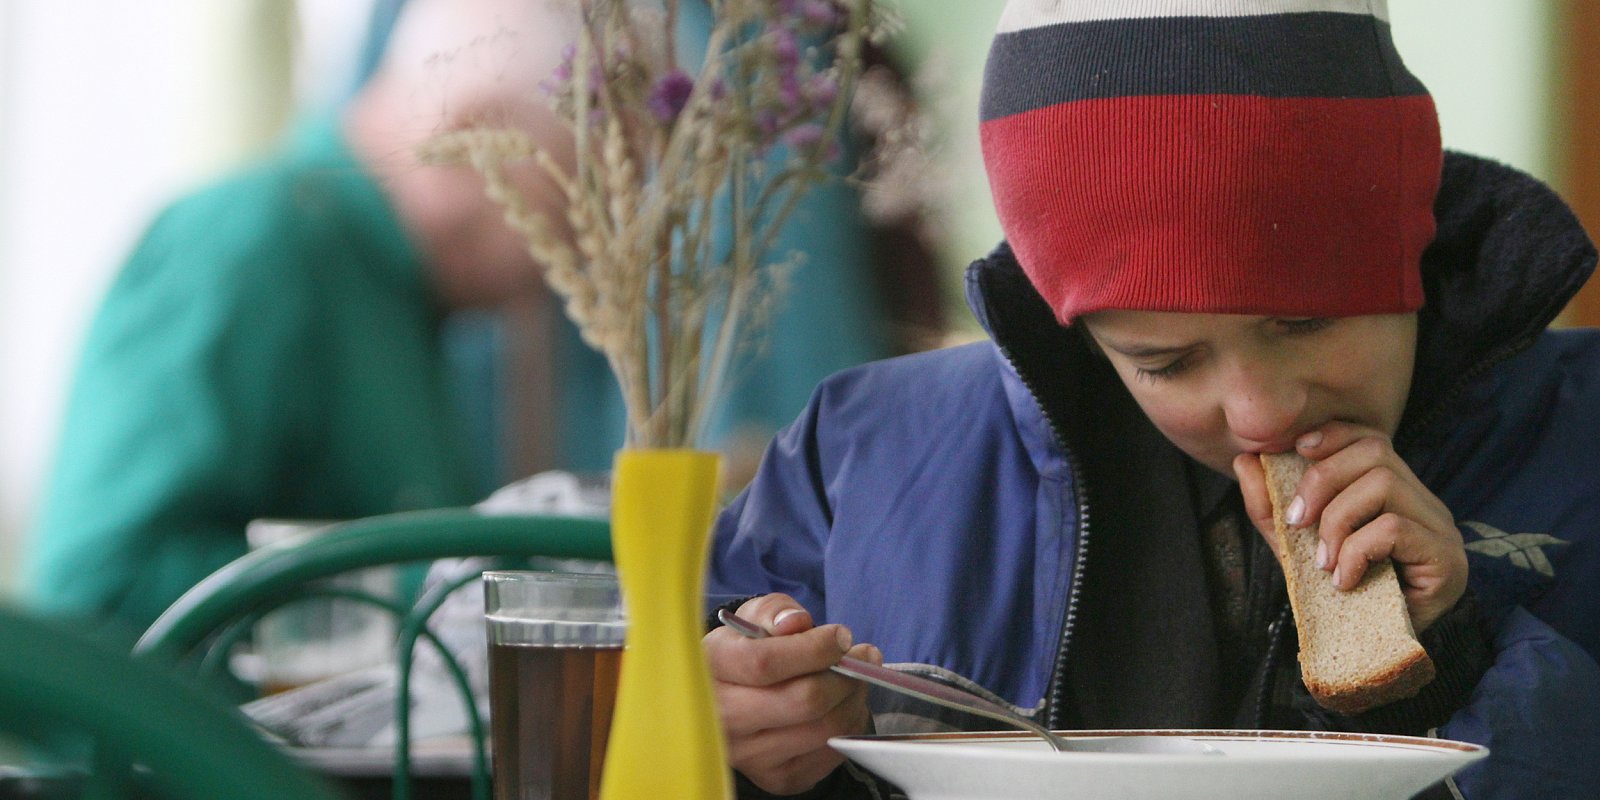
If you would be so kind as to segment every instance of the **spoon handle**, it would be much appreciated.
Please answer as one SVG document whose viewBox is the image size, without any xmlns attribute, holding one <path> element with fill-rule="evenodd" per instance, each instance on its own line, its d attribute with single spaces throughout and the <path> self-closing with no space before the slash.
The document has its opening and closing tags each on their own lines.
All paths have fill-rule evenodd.
<svg viewBox="0 0 1600 800">
<path fill-rule="evenodd" d="M 1068 749 L 1060 738 L 1041 725 L 998 704 L 976 695 L 935 681 L 846 656 L 830 668 L 840 674 L 945 707 L 974 714 L 1022 728 L 1041 737 L 1057 752 L 1064 752 Z M 725 609 L 719 609 L 717 615 L 719 620 L 740 634 L 753 639 L 766 638 L 769 634 L 762 628 Z"/>
</svg>

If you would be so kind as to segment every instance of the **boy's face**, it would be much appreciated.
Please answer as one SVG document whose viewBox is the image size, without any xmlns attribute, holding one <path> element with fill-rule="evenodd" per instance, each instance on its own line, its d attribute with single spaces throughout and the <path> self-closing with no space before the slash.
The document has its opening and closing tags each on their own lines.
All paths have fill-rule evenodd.
<svg viewBox="0 0 1600 800">
<path fill-rule="evenodd" d="M 1337 419 L 1394 434 L 1408 397 L 1415 356 L 1416 314 L 1316 318 L 1109 310 L 1086 315 L 1082 320 L 1144 412 L 1168 439 L 1196 460 L 1230 477 L 1236 454 L 1291 451 L 1297 437 Z"/>
</svg>

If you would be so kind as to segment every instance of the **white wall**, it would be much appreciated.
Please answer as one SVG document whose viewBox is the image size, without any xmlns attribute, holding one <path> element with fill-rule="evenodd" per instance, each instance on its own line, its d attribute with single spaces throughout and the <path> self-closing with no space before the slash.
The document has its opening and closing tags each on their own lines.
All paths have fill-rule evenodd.
<svg viewBox="0 0 1600 800">
<path fill-rule="evenodd" d="M 0 0 L 0 595 L 12 588 L 23 537 L 46 476 L 64 396 L 85 324 L 113 270 L 154 213 L 179 192 L 262 149 L 279 131 L 297 92 L 289 74 L 296 17 L 294 0 L 141 0 L 135 3 L 98 0 Z M 310 0 L 305 4 L 307 35 L 299 53 L 315 66 L 303 75 L 300 88 L 321 100 L 334 94 L 330 84 L 344 85 L 370 6 L 370 0 Z"/>
<path fill-rule="evenodd" d="M 135 4 L 16 0 L 6 5 L 12 35 L 5 54 L 10 79 L 5 96 L 5 182 L 0 195 L 0 368 L 4 413 L 0 415 L 0 497 L 7 568 L 15 563 L 16 535 L 28 517 L 42 477 L 67 374 L 90 307 L 116 261 L 158 201 L 202 172 L 193 120 L 208 113 L 193 75 L 201 68 L 198 23 L 192 9 L 177 9 L 182 0 Z"/>
<path fill-rule="evenodd" d="M 1439 111 L 1445 146 L 1500 159 L 1548 181 L 1554 165 L 1552 73 L 1556 66 L 1552 43 L 1557 2 L 1553 0 L 1389 0 L 1396 44 L 1411 71 L 1429 87 Z"/>
</svg>

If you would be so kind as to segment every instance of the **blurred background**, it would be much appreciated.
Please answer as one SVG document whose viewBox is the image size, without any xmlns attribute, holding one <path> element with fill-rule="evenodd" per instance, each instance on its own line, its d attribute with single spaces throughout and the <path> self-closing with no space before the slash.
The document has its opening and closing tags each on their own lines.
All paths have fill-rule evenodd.
<svg viewBox="0 0 1600 800">
<path fill-rule="evenodd" d="M 58 434 L 58 421 L 85 326 L 110 277 L 153 214 L 176 195 L 266 150 L 295 114 L 342 100 L 362 70 L 376 0 L 148 0 L 110 4 L 101 0 L 0 0 L 0 596 L 15 591 L 22 538 L 34 515 Z M 1437 100 L 1446 145 L 1503 160 L 1549 182 L 1573 204 L 1592 234 L 1600 233 L 1600 2 L 1582 0 L 1390 0 L 1390 10 L 1400 51 Z M 971 321 L 959 301 L 959 272 L 999 240 L 978 155 L 975 124 L 978 86 L 987 44 L 1002 3 L 997 0 L 899 0 L 906 29 L 889 47 L 909 66 L 928 125 L 925 186 L 936 195 L 931 220 L 947 329 L 928 339 L 933 344 L 972 335 Z M 1600 324 L 1600 293 L 1592 283 L 1563 317 L 1563 324 Z"/>
</svg>

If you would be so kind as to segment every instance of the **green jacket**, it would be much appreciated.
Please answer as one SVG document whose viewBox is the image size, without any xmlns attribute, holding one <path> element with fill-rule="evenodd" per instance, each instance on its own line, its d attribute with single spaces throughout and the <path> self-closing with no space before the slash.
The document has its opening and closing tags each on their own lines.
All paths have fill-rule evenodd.
<svg viewBox="0 0 1600 800">
<path fill-rule="evenodd" d="M 38 607 L 142 628 L 193 583 L 245 551 L 244 526 L 260 517 L 333 519 L 472 502 L 484 488 L 463 445 L 438 334 L 440 318 L 418 255 L 374 181 L 357 165 L 332 121 L 307 127 L 280 152 L 244 172 L 182 199 L 159 216 L 115 279 L 89 332 L 63 424 L 60 448 L 29 556 L 27 590 Z"/>
</svg>

